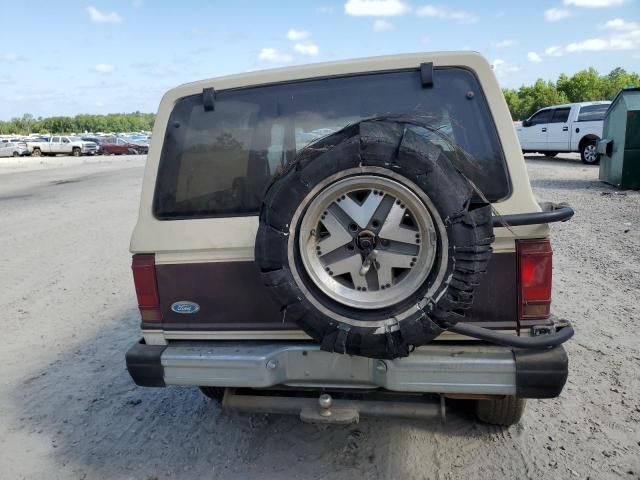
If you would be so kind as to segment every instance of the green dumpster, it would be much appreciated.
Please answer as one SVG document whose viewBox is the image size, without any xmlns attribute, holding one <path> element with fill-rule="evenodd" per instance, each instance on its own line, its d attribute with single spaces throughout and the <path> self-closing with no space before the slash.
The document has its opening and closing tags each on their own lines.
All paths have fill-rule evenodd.
<svg viewBox="0 0 640 480">
<path fill-rule="evenodd" d="M 603 131 L 603 139 L 598 143 L 597 150 L 600 157 L 599 179 L 623 189 L 640 189 L 640 87 L 629 87 L 620 91 L 612 102 L 605 115 Z"/>
</svg>

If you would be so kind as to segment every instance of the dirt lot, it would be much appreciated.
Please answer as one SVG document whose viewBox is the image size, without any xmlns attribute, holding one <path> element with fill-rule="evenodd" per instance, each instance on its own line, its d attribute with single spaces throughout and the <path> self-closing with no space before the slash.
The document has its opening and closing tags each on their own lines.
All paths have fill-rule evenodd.
<svg viewBox="0 0 640 480">
<path fill-rule="evenodd" d="M 56 161 L 56 165 L 0 163 L 0 315 L 3 331 L 0 352 L 0 479 L 29 478 L 129 479 L 206 478 L 315 479 L 388 478 L 445 479 L 452 478 L 636 479 L 640 477 L 640 192 L 619 192 L 597 181 L 597 168 L 584 166 L 574 156 L 554 160 L 531 156 L 527 164 L 538 199 L 570 202 L 578 211 L 573 221 L 552 226 L 555 253 L 554 312 L 573 321 L 578 334 L 568 345 L 571 367 L 568 385 L 559 399 L 530 402 L 522 424 L 509 430 L 481 425 L 463 411 L 450 413 L 447 425 L 395 420 L 365 419 L 358 425 L 321 427 L 301 424 L 296 418 L 260 415 L 222 415 L 217 405 L 204 398 L 196 388 L 141 389 L 133 385 L 124 367 L 124 352 L 140 333 L 129 267 L 128 239 L 136 218 L 143 157 Z"/>
</svg>

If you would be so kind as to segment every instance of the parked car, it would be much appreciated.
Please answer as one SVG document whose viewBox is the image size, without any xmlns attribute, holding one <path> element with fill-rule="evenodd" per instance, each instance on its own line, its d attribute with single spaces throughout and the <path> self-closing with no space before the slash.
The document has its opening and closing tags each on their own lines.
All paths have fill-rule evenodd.
<svg viewBox="0 0 640 480">
<path fill-rule="evenodd" d="M 66 154 L 70 154 L 74 156 L 89 155 L 95 155 L 97 152 L 97 144 L 93 142 L 83 141 L 80 137 L 74 136 L 64 136 L 54 135 L 47 141 L 28 141 L 27 146 L 32 156 Z"/>
<path fill-rule="evenodd" d="M 101 146 L 104 141 L 105 140 L 101 137 L 93 136 L 85 136 L 81 137 L 83 141 L 88 142 L 92 142 L 96 144 L 97 146 L 96 154 L 103 154 L 102 148 Z"/>
<path fill-rule="evenodd" d="M 523 152 L 539 152 L 549 156 L 554 156 L 561 152 L 579 152 L 584 163 L 589 164 L 597 164 L 599 160 L 596 151 L 596 145 L 602 136 L 604 116 L 611 102 L 606 100 L 598 102 L 587 102 L 553 106 L 539 110 L 517 127 L 517 133 Z"/>
<path fill-rule="evenodd" d="M 114 155 L 129 154 L 139 154 L 148 152 L 148 147 L 135 144 L 119 137 L 112 136 L 110 137 L 104 137 L 101 146 L 102 153 Z"/>
<path fill-rule="evenodd" d="M 17 157 L 22 156 L 29 155 L 29 150 L 25 142 L 13 139 L 6 142 L 0 142 L 0 157 Z"/>
<path fill-rule="evenodd" d="M 194 385 L 229 409 L 298 414 L 303 421 L 349 423 L 368 413 L 424 416 L 440 413 L 448 398 L 473 400 L 480 420 L 505 426 L 519 421 L 527 398 L 552 398 L 560 394 L 567 378 L 568 360 L 562 344 L 574 334 L 570 323 L 550 315 L 552 258 L 548 222 L 571 217 L 571 207 L 536 203 L 507 106 L 490 64 L 478 54 L 450 52 L 379 57 L 243 74 L 186 84 L 169 91 L 162 99 L 143 182 L 139 215 L 131 240 L 133 276 L 141 318 L 142 337 L 126 354 L 127 369 L 135 382 L 141 386 Z M 423 393 L 440 400 L 429 404 Z"/>
<path fill-rule="evenodd" d="M 125 139 L 130 142 L 139 145 L 144 145 L 148 146 L 150 138 L 146 135 L 136 134 L 131 134 L 129 135 L 125 135 L 124 138 Z"/>
</svg>

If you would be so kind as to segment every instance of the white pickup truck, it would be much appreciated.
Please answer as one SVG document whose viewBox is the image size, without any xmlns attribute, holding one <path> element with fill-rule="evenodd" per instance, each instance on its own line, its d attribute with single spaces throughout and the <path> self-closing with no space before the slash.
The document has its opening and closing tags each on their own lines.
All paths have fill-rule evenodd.
<svg viewBox="0 0 640 480">
<path fill-rule="evenodd" d="M 89 155 L 95 155 L 99 149 L 95 142 L 83 141 L 80 137 L 72 136 L 52 136 L 47 140 L 26 142 L 31 155 L 36 156 L 64 154 L 70 154 L 74 156 Z"/>
<path fill-rule="evenodd" d="M 548 156 L 554 156 L 560 152 L 579 152 L 584 163 L 589 164 L 598 164 L 599 158 L 596 153 L 596 143 L 602 136 L 604 114 L 609 107 L 610 101 L 596 101 L 552 106 L 541 109 L 525 120 L 516 129 L 523 152 L 541 152 Z"/>
</svg>

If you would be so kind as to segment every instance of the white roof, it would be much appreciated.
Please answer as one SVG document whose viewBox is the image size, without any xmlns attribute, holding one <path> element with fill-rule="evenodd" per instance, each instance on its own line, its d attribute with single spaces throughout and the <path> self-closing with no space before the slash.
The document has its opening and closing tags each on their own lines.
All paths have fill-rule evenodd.
<svg viewBox="0 0 640 480">
<path fill-rule="evenodd" d="M 581 107 L 584 106 L 596 105 L 603 104 L 609 104 L 612 102 L 607 100 L 606 100 L 601 101 L 579 102 L 574 103 L 555 105 L 541 108 L 540 111 L 542 110 L 554 108 L 571 107 L 575 105 L 577 105 Z"/>
</svg>

